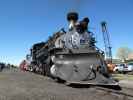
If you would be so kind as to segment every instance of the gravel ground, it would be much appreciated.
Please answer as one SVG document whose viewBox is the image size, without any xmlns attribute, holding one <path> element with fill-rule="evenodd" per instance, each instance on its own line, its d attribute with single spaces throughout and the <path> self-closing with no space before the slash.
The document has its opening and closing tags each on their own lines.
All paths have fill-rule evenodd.
<svg viewBox="0 0 133 100">
<path fill-rule="evenodd" d="M 119 82 L 122 87 L 124 87 L 128 88 L 133 89 L 133 81 L 127 80 L 120 80 Z"/>
<path fill-rule="evenodd" d="M 74 88 L 61 84 L 55 82 L 51 79 L 50 78 L 39 75 L 33 73 L 18 71 L 20 70 L 16 70 L 10 69 L 12 70 L 5 70 L 2 72 L 0 72 L 0 100 L 128 100 L 130 99 L 123 97 L 125 96 L 120 96 L 103 91 L 99 90 L 96 90 L 96 89 L 92 87 L 88 88 Z"/>
</svg>

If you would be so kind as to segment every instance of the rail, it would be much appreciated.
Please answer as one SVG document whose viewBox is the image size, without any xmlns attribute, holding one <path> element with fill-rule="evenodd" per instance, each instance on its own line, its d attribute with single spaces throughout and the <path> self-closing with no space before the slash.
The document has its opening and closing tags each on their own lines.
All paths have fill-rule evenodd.
<svg viewBox="0 0 133 100">
<path fill-rule="evenodd" d="M 102 91 L 105 91 L 109 93 L 117 94 L 117 95 L 122 95 L 123 96 L 129 97 L 133 99 L 133 89 L 130 88 L 125 88 L 124 86 L 122 90 L 114 90 L 115 89 L 103 88 L 103 87 L 96 87 L 97 90 L 102 90 Z M 123 89 L 127 89 L 127 92 L 123 91 Z M 132 93 L 131 95 L 130 93 Z M 132 90 L 130 91 L 130 90 Z M 130 91 L 130 92 L 129 91 Z M 131 92 L 132 91 L 132 92 Z"/>
</svg>

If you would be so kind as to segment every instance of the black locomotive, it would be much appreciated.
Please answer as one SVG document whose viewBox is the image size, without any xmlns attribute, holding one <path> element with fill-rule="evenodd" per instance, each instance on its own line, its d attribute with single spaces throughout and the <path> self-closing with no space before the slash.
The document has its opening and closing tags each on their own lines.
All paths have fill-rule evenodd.
<svg viewBox="0 0 133 100">
<path fill-rule="evenodd" d="M 94 38 L 93 33 L 89 32 L 88 28 L 89 20 L 87 17 L 80 21 L 78 21 L 78 14 L 74 12 L 70 12 L 67 16 L 67 19 L 69 23 L 69 27 L 68 31 L 64 31 L 64 29 L 62 29 L 58 32 L 56 33 L 45 42 L 38 43 L 33 45 L 31 49 L 31 51 L 30 58 L 31 56 L 29 67 L 28 65 L 28 70 L 35 72 L 40 73 L 44 75 L 49 76 L 53 78 L 62 80 L 68 83 L 90 84 L 101 85 L 117 85 L 117 84 L 111 77 L 108 72 L 106 63 L 105 63 L 103 50 L 102 51 L 95 46 L 96 41 L 95 40 L 95 36 Z M 29 56 L 27 56 L 27 59 L 29 59 Z"/>
</svg>

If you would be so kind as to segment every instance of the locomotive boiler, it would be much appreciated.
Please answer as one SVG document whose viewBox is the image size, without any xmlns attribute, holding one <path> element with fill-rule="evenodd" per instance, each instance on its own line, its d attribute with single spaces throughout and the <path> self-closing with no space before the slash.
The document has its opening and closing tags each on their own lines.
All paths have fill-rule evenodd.
<svg viewBox="0 0 133 100">
<path fill-rule="evenodd" d="M 31 55 L 30 53 L 31 58 L 31 62 L 29 66 L 29 70 L 32 71 L 40 73 L 44 75 L 52 77 L 52 78 L 62 80 L 68 83 L 90 84 L 99 85 L 117 85 L 117 83 L 113 80 L 108 72 L 106 62 L 105 64 L 104 56 L 104 52 L 98 48 L 97 48 L 95 44 L 96 42 L 93 33 L 88 30 L 89 18 L 85 17 L 82 21 L 78 21 L 78 14 L 75 12 L 71 12 L 67 14 L 67 19 L 69 23 L 69 27 L 67 32 L 63 29 L 62 29 L 58 32 L 54 34 L 45 42 L 38 43 L 33 45 L 31 49 Z"/>
</svg>

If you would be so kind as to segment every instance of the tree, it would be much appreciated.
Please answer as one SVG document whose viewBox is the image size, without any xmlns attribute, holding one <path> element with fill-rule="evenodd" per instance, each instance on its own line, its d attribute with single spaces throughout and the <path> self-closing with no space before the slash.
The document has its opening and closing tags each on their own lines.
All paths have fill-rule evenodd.
<svg viewBox="0 0 133 100">
<path fill-rule="evenodd" d="M 128 56 L 129 61 L 130 60 L 133 59 L 133 52 L 131 52 Z"/>
<path fill-rule="evenodd" d="M 116 56 L 120 59 L 124 61 L 127 59 L 128 59 L 128 55 L 132 52 L 130 48 L 126 47 L 120 47 L 119 49 L 118 47 L 117 54 Z"/>
</svg>

